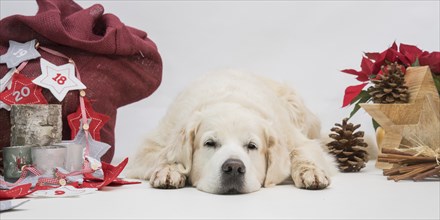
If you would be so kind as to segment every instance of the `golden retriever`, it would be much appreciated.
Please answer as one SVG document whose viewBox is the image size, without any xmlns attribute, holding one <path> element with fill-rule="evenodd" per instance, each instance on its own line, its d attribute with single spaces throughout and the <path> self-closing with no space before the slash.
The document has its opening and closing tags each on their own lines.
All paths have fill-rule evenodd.
<svg viewBox="0 0 440 220">
<path fill-rule="evenodd" d="M 180 94 L 170 106 L 168 111 L 157 127 L 150 135 L 132 159 L 127 172 L 127 177 L 149 180 L 153 188 L 182 188 L 188 183 L 200 190 L 211 193 L 220 194 L 247 193 L 259 190 L 262 186 L 266 187 L 273 186 L 291 178 L 296 187 L 308 189 L 324 189 L 330 184 L 330 175 L 335 172 L 335 166 L 331 156 L 324 151 L 320 139 L 320 124 L 316 116 L 308 110 L 298 95 L 288 86 L 260 76 L 234 71 L 224 71 L 220 73 L 208 74 L 196 81 Z"/>
</svg>

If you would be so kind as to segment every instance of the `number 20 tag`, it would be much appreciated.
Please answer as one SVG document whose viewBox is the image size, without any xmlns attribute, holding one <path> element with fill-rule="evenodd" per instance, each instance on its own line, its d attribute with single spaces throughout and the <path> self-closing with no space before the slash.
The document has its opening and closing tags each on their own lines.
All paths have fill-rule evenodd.
<svg viewBox="0 0 440 220">
<path fill-rule="evenodd" d="M 12 78 L 11 89 L 0 93 L 0 101 L 1 101 L 8 105 L 17 104 L 48 104 L 41 92 L 42 88 L 32 83 L 31 79 L 28 78 L 21 74 L 16 73 L 18 74 L 14 74 Z"/>
</svg>

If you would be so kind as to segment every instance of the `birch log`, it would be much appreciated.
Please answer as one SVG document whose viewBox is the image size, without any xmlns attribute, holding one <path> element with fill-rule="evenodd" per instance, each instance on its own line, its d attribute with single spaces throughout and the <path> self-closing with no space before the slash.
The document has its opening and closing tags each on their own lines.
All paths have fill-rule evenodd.
<svg viewBox="0 0 440 220">
<path fill-rule="evenodd" d="M 49 104 L 51 105 L 36 104 L 38 105 L 12 105 L 11 112 L 11 146 L 28 145 L 33 145 L 44 146 L 60 142 L 62 138 L 62 122 L 61 105 Z"/>
</svg>

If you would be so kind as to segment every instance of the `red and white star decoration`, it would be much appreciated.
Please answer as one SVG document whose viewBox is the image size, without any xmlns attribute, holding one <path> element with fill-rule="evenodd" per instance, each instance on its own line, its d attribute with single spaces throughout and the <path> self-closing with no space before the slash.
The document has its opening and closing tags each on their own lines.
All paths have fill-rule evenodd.
<svg viewBox="0 0 440 220">
<path fill-rule="evenodd" d="M 7 89 L 10 89 L 11 87 L 12 76 L 13 76 L 16 71 L 16 69 L 15 68 L 11 68 L 5 75 L 4 77 L 0 79 L 0 92 L 2 92 Z"/>
<path fill-rule="evenodd" d="M 100 135 L 100 131 L 105 124 L 110 118 L 109 116 L 95 112 L 89 100 L 85 98 L 84 98 L 86 117 L 87 119 L 91 119 L 89 125 L 88 131 L 89 131 L 93 139 L 99 141 L 101 140 Z M 71 138 L 74 139 L 81 128 L 81 119 L 82 117 L 80 105 L 76 112 L 71 114 L 67 116 L 68 123 L 71 130 Z"/>
<path fill-rule="evenodd" d="M 42 58 L 40 58 L 40 64 L 42 73 L 40 76 L 33 80 L 33 84 L 34 83 L 44 88 L 49 89 L 54 96 L 60 101 L 62 101 L 66 95 L 70 90 L 76 90 L 85 89 L 86 87 L 75 75 L 75 68 L 74 64 L 70 63 L 65 64 L 60 66 L 57 66 Z"/>
<path fill-rule="evenodd" d="M 0 93 L 0 101 L 7 105 L 18 104 L 47 104 L 47 101 L 42 94 L 42 88 L 32 83 L 31 79 L 28 78 L 21 74 L 15 74 L 12 78 L 12 84 L 11 89 Z"/>
</svg>

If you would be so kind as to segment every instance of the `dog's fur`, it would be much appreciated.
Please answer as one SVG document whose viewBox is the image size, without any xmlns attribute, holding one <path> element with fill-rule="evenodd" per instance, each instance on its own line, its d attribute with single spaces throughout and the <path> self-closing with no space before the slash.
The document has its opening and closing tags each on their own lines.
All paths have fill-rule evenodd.
<svg viewBox="0 0 440 220">
<path fill-rule="evenodd" d="M 157 128 L 149 136 L 144 144 L 135 155 L 128 169 L 127 176 L 132 178 L 149 179 L 152 186 L 156 188 L 181 188 L 188 182 L 202 191 L 219 194 L 230 193 L 245 193 L 257 191 L 262 186 L 266 187 L 276 185 L 291 177 L 295 186 L 307 189 L 324 189 L 330 184 L 330 175 L 336 171 L 331 157 L 323 149 L 320 142 L 320 125 L 317 117 L 308 110 L 301 99 L 290 87 L 263 77 L 234 71 L 225 71 L 220 73 L 209 74 L 196 81 L 180 94 L 171 106 Z"/>
</svg>

